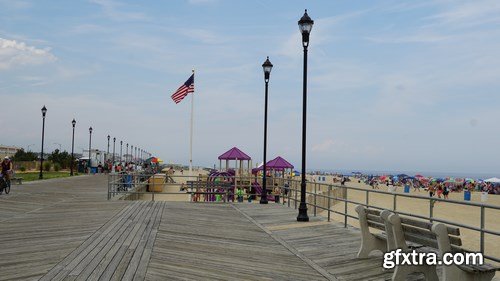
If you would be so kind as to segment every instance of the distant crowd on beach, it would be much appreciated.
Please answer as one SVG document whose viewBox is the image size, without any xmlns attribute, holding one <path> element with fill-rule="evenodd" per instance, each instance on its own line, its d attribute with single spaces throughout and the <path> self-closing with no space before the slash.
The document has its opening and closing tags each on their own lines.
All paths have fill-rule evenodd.
<svg viewBox="0 0 500 281">
<path fill-rule="evenodd" d="M 482 181 L 478 181 L 470 179 L 439 179 L 421 177 L 397 176 L 358 176 L 359 178 L 363 178 L 364 182 L 372 187 L 372 189 L 379 189 L 379 185 L 384 185 L 389 188 L 390 186 L 394 188 L 403 187 L 407 190 L 411 190 L 418 192 L 422 190 L 427 191 L 430 197 L 435 197 L 447 199 L 450 192 L 458 192 L 467 191 L 472 192 L 477 191 L 482 192 L 486 192 L 490 194 L 500 194 L 500 184 Z"/>
</svg>

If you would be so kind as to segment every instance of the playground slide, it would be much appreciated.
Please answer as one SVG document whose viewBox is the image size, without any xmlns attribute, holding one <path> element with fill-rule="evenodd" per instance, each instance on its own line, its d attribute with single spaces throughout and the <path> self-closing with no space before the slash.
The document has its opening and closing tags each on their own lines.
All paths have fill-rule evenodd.
<svg viewBox="0 0 500 281">
<path fill-rule="evenodd" d="M 258 182 L 253 182 L 252 184 L 252 188 L 255 193 L 255 194 L 260 195 L 262 192 L 262 188 Z M 275 201 L 275 197 L 271 195 L 268 195 L 267 199 L 269 200 L 267 201 Z"/>
</svg>

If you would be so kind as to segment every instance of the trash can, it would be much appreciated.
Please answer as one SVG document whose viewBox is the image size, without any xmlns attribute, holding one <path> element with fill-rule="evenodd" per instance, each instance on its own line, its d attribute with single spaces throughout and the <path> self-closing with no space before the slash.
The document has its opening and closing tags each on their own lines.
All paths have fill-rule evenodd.
<svg viewBox="0 0 500 281">
<path fill-rule="evenodd" d="M 466 201 L 470 201 L 471 199 L 471 192 L 467 190 L 465 190 L 464 193 L 464 200 Z"/>
<path fill-rule="evenodd" d="M 238 196 L 237 199 L 239 200 L 236 200 L 240 203 L 244 202 L 243 201 L 243 196 Z"/>
<path fill-rule="evenodd" d="M 91 167 L 91 172 L 92 174 L 96 174 L 97 172 L 97 167 Z"/>
<path fill-rule="evenodd" d="M 481 195 L 481 200 L 482 202 L 486 202 L 488 198 L 488 192 L 482 192 Z"/>
<path fill-rule="evenodd" d="M 404 193 L 410 193 L 410 186 L 409 185 L 405 185 L 404 188 Z"/>
<path fill-rule="evenodd" d="M 128 189 L 131 188 L 132 184 L 132 175 L 125 175 L 125 182 L 124 187 Z"/>
</svg>

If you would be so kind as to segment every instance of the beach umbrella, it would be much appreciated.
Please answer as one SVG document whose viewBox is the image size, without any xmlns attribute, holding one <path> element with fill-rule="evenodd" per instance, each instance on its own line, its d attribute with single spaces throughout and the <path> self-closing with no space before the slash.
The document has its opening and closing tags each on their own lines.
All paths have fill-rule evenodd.
<svg viewBox="0 0 500 281">
<path fill-rule="evenodd" d="M 484 182 L 496 183 L 500 183 L 500 179 L 495 177 L 491 178 L 484 180 Z"/>
<path fill-rule="evenodd" d="M 463 180 L 467 183 L 473 183 L 476 181 L 474 179 L 470 178 L 465 178 L 465 180 Z"/>
</svg>

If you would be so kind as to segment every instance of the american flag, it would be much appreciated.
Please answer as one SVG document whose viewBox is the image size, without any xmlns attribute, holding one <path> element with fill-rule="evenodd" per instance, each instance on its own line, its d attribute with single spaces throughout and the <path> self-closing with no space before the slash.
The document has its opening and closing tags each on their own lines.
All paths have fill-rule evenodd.
<svg viewBox="0 0 500 281">
<path fill-rule="evenodd" d="M 176 104 L 182 101 L 185 96 L 187 96 L 188 93 L 193 93 L 194 91 L 194 72 L 187 81 L 176 90 L 176 91 L 171 97 Z"/>
</svg>

